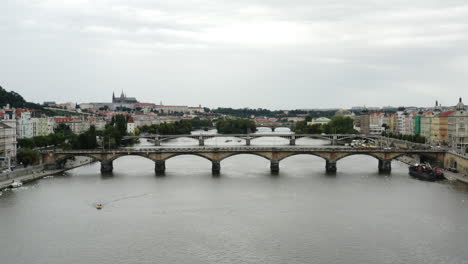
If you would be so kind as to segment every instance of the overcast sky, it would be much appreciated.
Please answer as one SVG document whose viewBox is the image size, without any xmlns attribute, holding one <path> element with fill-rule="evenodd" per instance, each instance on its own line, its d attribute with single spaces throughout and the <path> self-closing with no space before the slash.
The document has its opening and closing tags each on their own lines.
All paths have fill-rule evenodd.
<svg viewBox="0 0 468 264">
<path fill-rule="evenodd" d="M 9 90 L 17 91 L 30 101 L 41 102 L 46 100 L 88 102 L 110 101 L 113 90 L 119 95 L 121 90 L 143 102 L 190 105 L 245 107 L 263 107 L 275 109 L 396 105 L 432 105 L 437 98 L 444 105 L 455 105 L 460 95 L 468 98 L 468 0 L 220 0 L 0 0 L 0 85 Z"/>
</svg>

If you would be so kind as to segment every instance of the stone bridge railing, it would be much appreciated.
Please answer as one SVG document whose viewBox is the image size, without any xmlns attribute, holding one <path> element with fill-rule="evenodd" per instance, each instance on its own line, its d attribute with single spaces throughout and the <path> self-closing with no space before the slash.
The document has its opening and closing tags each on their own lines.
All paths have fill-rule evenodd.
<svg viewBox="0 0 468 264">
<path fill-rule="evenodd" d="M 148 148 L 144 149 L 140 148 L 131 148 L 104 150 L 100 149 L 92 150 L 65 150 L 52 152 L 42 151 L 43 163 L 57 166 L 61 166 L 67 159 L 77 156 L 87 156 L 101 162 L 101 172 L 112 172 L 113 168 L 113 161 L 123 156 L 134 155 L 144 157 L 155 161 L 155 172 L 158 174 L 163 174 L 166 168 L 165 161 L 173 157 L 181 155 L 195 155 L 209 160 L 212 164 L 212 170 L 213 174 L 219 174 L 221 169 L 221 161 L 229 157 L 241 154 L 248 154 L 260 156 L 270 161 L 270 168 L 273 174 L 279 172 L 279 165 L 280 161 L 292 156 L 303 154 L 317 156 L 323 158 L 326 162 L 325 168 L 327 172 L 336 172 L 337 168 L 337 161 L 348 156 L 360 154 L 374 157 L 379 161 L 378 168 L 380 172 L 391 172 L 391 161 L 399 156 L 413 154 L 425 155 L 438 160 L 444 160 L 445 152 L 440 150 L 389 149 L 358 149 L 339 147 L 317 147 L 289 146 L 267 147 L 238 146 L 234 147 L 186 147 L 172 148 L 164 147 Z"/>
</svg>

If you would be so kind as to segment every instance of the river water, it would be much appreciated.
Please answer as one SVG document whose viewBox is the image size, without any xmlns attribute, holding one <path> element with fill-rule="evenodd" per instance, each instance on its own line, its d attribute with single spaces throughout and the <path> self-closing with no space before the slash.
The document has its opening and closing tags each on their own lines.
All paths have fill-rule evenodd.
<svg viewBox="0 0 468 264">
<path fill-rule="evenodd" d="M 68 263 L 111 264 L 126 263 L 361 263 L 468 263 L 468 189 L 466 185 L 448 182 L 430 183 L 409 178 L 406 165 L 394 161 L 391 175 L 378 175 L 376 159 L 366 156 L 351 156 L 339 161 L 337 175 L 325 175 L 325 161 L 317 157 L 301 155 L 289 158 L 281 162 L 279 175 L 271 176 L 268 161 L 254 155 L 239 155 L 223 160 L 220 177 L 211 177 L 211 162 L 195 156 L 179 156 L 166 161 L 167 171 L 164 177 L 155 177 L 153 162 L 140 157 L 123 157 L 114 161 L 114 173 L 110 176 L 101 176 L 100 165 L 96 163 L 28 184 L 16 190 L 4 191 L 0 197 L 0 264 L 31 263 L 37 264 Z M 257 139 L 255 144 L 283 144 L 282 139 Z M 304 139 L 300 144 L 326 144 L 322 141 Z M 105 204 L 100 212 L 93 207 L 97 201 Z M 188 144 L 188 138 L 165 144 Z M 211 144 L 236 144 L 237 140 L 227 141 Z M 143 141 L 142 146 L 151 144 Z"/>
</svg>

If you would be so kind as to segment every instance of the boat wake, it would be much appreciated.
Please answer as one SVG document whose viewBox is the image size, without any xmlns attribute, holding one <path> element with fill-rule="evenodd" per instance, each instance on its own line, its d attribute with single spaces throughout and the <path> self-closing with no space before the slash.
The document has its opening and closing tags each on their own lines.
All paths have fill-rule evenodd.
<svg viewBox="0 0 468 264">
<path fill-rule="evenodd" d="M 149 195 L 150 195 L 150 193 L 146 193 L 144 194 L 136 195 L 132 196 L 128 196 L 120 198 L 113 200 L 103 203 L 101 204 L 106 205 L 113 203 L 125 200 L 138 198 L 143 197 Z"/>
<path fill-rule="evenodd" d="M 134 199 L 146 196 L 151 195 L 151 193 L 144 193 L 144 194 L 128 196 L 123 197 L 108 201 L 104 202 L 99 202 L 91 204 L 93 205 L 91 206 L 96 207 L 98 204 L 103 206 L 108 205 L 121 201 L 130 199 Z"/>
</svg>

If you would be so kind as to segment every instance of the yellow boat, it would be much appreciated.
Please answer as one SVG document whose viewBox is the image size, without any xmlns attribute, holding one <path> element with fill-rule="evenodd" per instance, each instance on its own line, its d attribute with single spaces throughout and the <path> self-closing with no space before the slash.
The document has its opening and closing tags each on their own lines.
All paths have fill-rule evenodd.
<svg viewBox="0 0 468 264">
<path fill-rule="evenodd" d="M 98 210 L 102 209 L 103 205 L 102 207 L 102 204 L 96 204 L 95 208 L 96 206 L 96 210 L 97 208 Z"/>
</svg>

